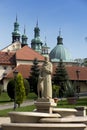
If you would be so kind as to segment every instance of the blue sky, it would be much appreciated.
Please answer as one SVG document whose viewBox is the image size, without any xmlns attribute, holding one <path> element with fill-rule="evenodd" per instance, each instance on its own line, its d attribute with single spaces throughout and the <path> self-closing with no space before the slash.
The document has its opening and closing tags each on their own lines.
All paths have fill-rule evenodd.
<svg viewBox="0 0 87 130">
<path fill-rule="evenodd" d="M 20 25 L 20 32 L 21 36 L 23 34 L 24 24 L 26 27 L 26 33 L 28 37 L 28 42 L 30 47 L 31 40 L 33 39 L 34 35 L 34 28 L 36 25 L 37 20 L 38 18 L 38 23 L 40 30 L 40 36 L 42 41 L 44 42 L 45 40 L 45 35 L 47 44 L 50 48 L 50 50 L 54 48 L 56 46 L 57 42 L 57 37 L 59 34 L 59 28 L 61 28 L 61 36 L 63 37 L 63 41 L 64 45 L 70 52 L 73 58 L 86 58 L 87 56 L 87 40 L 85 40 L 85 37 L 87 37 L 87 0 L 0 0 L 0 49 L 1 49 L 10 44 L 12 40 L 11 36 L 13 35 L 11 34 L 14 28 L 14 25 L 13 27 L 16 17 L 16 13 L 18 17 L 18 21 Z"/>
</svg>

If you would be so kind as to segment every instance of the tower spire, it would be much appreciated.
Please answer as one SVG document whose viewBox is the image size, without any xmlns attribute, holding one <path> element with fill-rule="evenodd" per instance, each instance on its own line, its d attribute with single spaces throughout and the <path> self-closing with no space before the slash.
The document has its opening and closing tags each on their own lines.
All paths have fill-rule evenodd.
<svg viewBox="0 0 87 130">
<path fill-rule="evenodd" d="M 38 18 L 37 20 L 36 27 L 38 27 Z"/>
<path fill-rule="evenodd" d="M 38 26 L 38 21 L 37 19 L 36 27 L 34 29 L 34 36 L 35 38 L 40 36 L 40 33 L 39 35 L 40 31 L 40 30 Z"/>
<path fill-rule="evenodd" d="M 28 37 L 26 35 L 26 30 L 24 25 L 24 34 L 22 36 L 22 45 L 21 43 L 22 47 L 26 45 L 27 45 L 27 41 Z"/>
<path fill-rule="evenodd" d="M 45 35 L 45 45 L 47 45 L 46 40 L 47 40 Z"/>
<path fill-rule="evenodd" d="M 59 36 L 57 38 L 57 45 L 62 44 L 63 44 L 63 38 L 61 36 L 61 28 L 59 28 Z"/>
<path fill-rule="evenodd" d="M 20 41 L 20 37 L 19 28 L 19 24 L 17 18 L 17 14 L 16 16 L 16 21 L 14 23 L 14 31 L 12 33 L 12 43 L 14 43 L 16 41 Z"/>
<path fill-rule="evenodd" d="M 24 26 L 24 35 L 26 33 L 25 24 Z"/>
<path fill-rule="evenodd" d="M 40 53 L 41 55 L 42 49 L 42 44 L 43 44 L 40 38 L 40 30 L 38 26 L 38 21 L 37 19 L 36 25 L 34 29 L 34 39 L 31 40 L 31 48 Z"/>
<path fill-rule="evenodd" d="M 59 28 L 59 35 L 61 38 L 61 28 Z"/>
<path fill-rule="evenodd" d="M 16 15 L 16 23 L 17 21 L 17 13 Z"/>
</svg>

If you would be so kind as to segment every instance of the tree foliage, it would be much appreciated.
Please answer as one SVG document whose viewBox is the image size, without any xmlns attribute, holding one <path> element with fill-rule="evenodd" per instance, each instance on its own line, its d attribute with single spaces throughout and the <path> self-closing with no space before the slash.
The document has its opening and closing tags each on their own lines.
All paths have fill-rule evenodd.
<svg viewBox="0 0 87 130">
<path fill-rule="evenodd" d="M 60 61 L 57 67 L 56 66 L 55 74 L 53 76 L 53 84 L 58 85 L 56 86 L 60 86 L 59 95 L 61 98 L 63 95 L 63 93 L 65 89 L 67 82 L 69 79 L 68 74 L 62 61 L 61 59 Z"/>
<path fill-rule="evenodd" d="M 15 83 L 14 79 L 12 79 L 8 82 L 7 87 L 7 91 L 8 95 L 11 99 L 12 101 L 14 98 L 14 93 Z"/>
<path fill-rule="evenodd" d="M 87 58 L 84 58 L 82 65 L 83 66 L 87 67 Z"/>
<path fill-rule="evenodd" d="M 39 67 L 37 58 L 35 58 L 33 62 L 33 65 L 32 65 L 30 73 L 31 75 L 29 79 L 30 85 L 30 91 L 35 92 L 37 95 L 37 89 L 38 77 L 40 72 L 40 68 Z"/>
<path fill-rule="evenodd" d="M 16 80 L 12 79 L 8 82 L 7 86 L 7 90 L 8 96 L 12 99 L 10 100 L 14 100 L 14 91 L 15 85 L 15 81 Z M 28 81 L 25 79 L 23 79 L 25 89 L 25 93 L 27 97 L 28 95 L 30 90 L 30 86 Z"/>
<path fill-rule="evenodd" d="M 53 96 L 53 98 L 57 97 L 55 98 L 59 97 L 59 92 L 60 86 L 54 84 L 52 87 L 53 94 L 52 92 Z"/>
<path fill-rule="evenodd" d="M 28 96 L 30 89 L 30 85 L 28 81 L 28 80 L 25 79 L 23 80 L 25 89 L 26 96 Z"/>
<path fill-rule="evenodd" d="M 65 94 L 66 97 L 75 97 L 76 95 L 75 96 L 76 93 L 75 88 L 70 81 L 68 82 L 67 83 Z"/>
<path fill-rule="evenodd" d="M 16 84 L 15 83 L 16 87 L 16 102 L 18 105 L 19 107 L 21 103 L 22 103 L 26 96 L 24 84 L 22 75 L 19 73 L 18 74 L 15 82 Z"/>
</svg>

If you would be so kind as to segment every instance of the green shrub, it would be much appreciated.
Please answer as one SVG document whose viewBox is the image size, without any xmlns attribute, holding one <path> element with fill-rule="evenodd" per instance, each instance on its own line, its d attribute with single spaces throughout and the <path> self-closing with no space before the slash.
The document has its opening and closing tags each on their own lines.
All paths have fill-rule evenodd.
<svg viewBox="0 0 87 130">
<path fill-rule="evenodd" d="M 66 88 L 65 93 L 65 97 L 75 97 L 75 90 L 73 86 L 70 82 L 68 82 Z"/>
<path fill-rule="evenodd" d="M 15 81 L 16 89 L 16 102 L 18 105 L 19 107 L 20 105 L 23 101 L 25 98 L 26 97 L 24 84 L 22 75 L 19 73 L 18 74 L 15 80 L 17 81 Z"/>
<path fill-rule="evenodd" d="M 12 79 L 8 82 L 7 87 L 7 92 L 8 96 L 11 98 L 12 101 L 14 98 L 14 93 L 15 83 L 14 79 Z M 24 81 L 25 93 L 27 97 L 30 89 L 30 87 L 29 82 L 25 79 L 24 78 L 23 83 Z"/>
<path fill-rule="evenodd" d="M 53 93 L 53 97 L 58 97 L 59 96 L 59 92 L 60 86 L 56 85 L 53 85 L 52 87 Z"/>
<path fill-rule="evenodd" d="M 12 99 L 14 99 L 14 93 L 15 83 L 14 79 L 12 79 L 8 82 L 7 87 L 7 92 L 8 96 Z"/>
</svg>

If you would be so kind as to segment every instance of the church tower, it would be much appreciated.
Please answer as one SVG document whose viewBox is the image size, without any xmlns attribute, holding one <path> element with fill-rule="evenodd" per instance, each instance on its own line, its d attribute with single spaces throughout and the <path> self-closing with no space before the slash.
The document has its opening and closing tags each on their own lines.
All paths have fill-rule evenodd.
<svg viewBox="0 0 87 130">
<path fill-rule="evenodd" d="M 46 36 L 45 38 L 45 43 L 42 47 L 42 55 L 44 56 L 48 56 L 49 55 L 49 51 L 50 47 L 48 47 L 46 41 Z"/>
<path fill-rule="evenodd" d="M 20 41 L 20 37 L 19 28 L 19 24 L 17 20 L 17 16 L 16 15 L 16 20 L 14 24 L 14 31 L 12 33 L 12 43 L 16 42 L 17 41 L 21 42 Z"/>
<path fill-rule="evenodd" d="M 41 40 L 40 39 L 40 30 L 38 26 L 38 20 L 36 26 L 34 29 L 34 39 L 31 40 L 31 48 L 36 51 L 40 53 L 41 55 L 42 51 L 42 44 L 43 44 Z"/>
<path fill-rule="evenodd" d="M 29 44 L 27 44 L 28 37 L 26 35 L 26 31 L 24 26 L 24 34 L 22 36 L 22 41 L 21 45 L 22 47 Z"/>
</svg>

